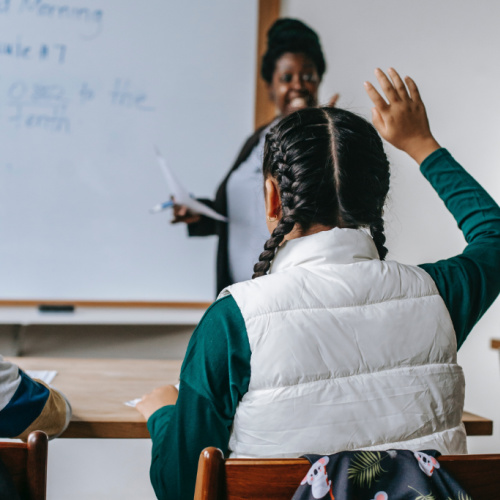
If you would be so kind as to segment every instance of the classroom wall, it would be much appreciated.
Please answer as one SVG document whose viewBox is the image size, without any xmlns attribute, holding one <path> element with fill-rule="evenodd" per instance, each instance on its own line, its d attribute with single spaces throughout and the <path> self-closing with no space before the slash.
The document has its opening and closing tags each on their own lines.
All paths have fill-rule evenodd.
<svg viewBox="0 0 500 500">
<path fill-rule="evenodd" d="M 365 94 L 362 83 L 366 80 L 374 82 L 373 69 L 378 66 L 385 70 L 391 66 L 415 79 L 427 108 L 432 130 L 437 139 L 489 192 L 496 200 L 500 202 L 500 99 L 498 95 L 500 38 L 498 23 L 500 16 L 500 3 L 493 1 L 474 2 L 470 0 L 422 0 L 418 2 L 407 0 L 357 0 L 353 1 L 323 0 L 282 0 L 282 15 L 300 18 L 319 32 L 327 58 L 328 70 L 323 81 L 320 97 L 324 103 L 335 92 L 342 94 L 338 105 L 369 117 L 371 103 Z M 392 187 L 386 212 L 389 258 L 412 264 L 431 262 L 460 253 L 464 249 L 465 242 L 452 217 L 419 172 L 413 161 L 390 146 L 386 146 L 392 165 Z M 469 451 L 483 453 L 500 451 L 500 365 L 497 351 L 492 351 L 489 346 L 491 337 L 500 338 L 500 302 L 497 301 L 478 324 L 460 351 L 459 360 L 464 369 L 466 378 L 466 409 L 495 420 L 494 436 L 469 438 Z"/>
</svg>

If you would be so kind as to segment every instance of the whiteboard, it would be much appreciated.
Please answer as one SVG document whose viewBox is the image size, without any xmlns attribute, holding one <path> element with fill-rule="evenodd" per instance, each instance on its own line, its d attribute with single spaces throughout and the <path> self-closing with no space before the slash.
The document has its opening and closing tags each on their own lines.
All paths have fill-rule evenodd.
<svg viewBox="0 0 500 500">
<path fill-rule="evenodd" d="M 154 145 L 158 147 L 189 190 L 198 197 L 212 197 L 246 137 L 252 132 L 256 59 L 257 1 L 211 0 L 168 1 L 162 0 L 0 0 L 0 299 L 42 299 L 202 301 L 214 298 L 216 238 L 188 238 L 185 227 L 169 225 L 170 213 L 150 215 L 149 208 L 168 199 L 169 193 L 155 158 Z"/>
</svg>

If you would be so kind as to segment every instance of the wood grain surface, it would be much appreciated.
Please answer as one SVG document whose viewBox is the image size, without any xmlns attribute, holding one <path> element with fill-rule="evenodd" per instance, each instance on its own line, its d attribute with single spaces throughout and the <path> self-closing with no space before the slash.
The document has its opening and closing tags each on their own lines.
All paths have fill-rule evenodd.
<svg viewBox="0 0 500 500">
<path fill-rule="evenodd" d="M 51 384 L 63 392 L 72 404 L 73 417 L 68 428 L 61 437 L 66 438 L 150 438 L 144 419 L 135 408 L 125 406 L 125 402 L 139 397 L 161 385 L 177 384 L 182 360 L 149 360 L 42 358 L 18 357 L 8 359 L 26 370 L 56 370 L 58 374 Z M 492 420 L 464 411 L 463 420 L 468 436 L 492 435 L 493 425 Z"/>
<path fill-rule="evenodd" d="M 61 437 L 66 438 L 150 438 L 144 418 L 134 407 L 125 406 L 125 402 L 139 397 L 161 385 L 178 383 L 182 360 L 143 360 L 97 359 L 43 358 L 18 357 L 20 358 L 8 358 L 25 370 L 56 370 L 58 373 L 52 383 L 54 387 L 62 391 L 70 401 L 73 411 L 73 416 L 69 426 Z"/>
</svg>

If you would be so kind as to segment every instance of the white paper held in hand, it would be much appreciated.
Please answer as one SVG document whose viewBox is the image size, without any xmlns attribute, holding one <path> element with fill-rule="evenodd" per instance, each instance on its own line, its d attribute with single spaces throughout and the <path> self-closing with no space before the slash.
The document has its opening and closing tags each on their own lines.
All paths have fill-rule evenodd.
<svg viewBox="0 0 500 500">
<path fill-rule="evenodd" d="M 192 211 L 206 216 L 216 220 L 227 221 L 227 218 L 221 215 L 211 208 L 191 197 L 189 193 L 180 182 L 173 171 L 168 165 L 165 159 L 161 154 L 158 148 L 155 145 L 155 150 L 158 162 L 174 200 L 176 204 L 187 206 Z M 155 206 L 149 211 L 152 213 L 157 213 L 173 205 L 173 202 L 166 202 Z"/>
</svg>

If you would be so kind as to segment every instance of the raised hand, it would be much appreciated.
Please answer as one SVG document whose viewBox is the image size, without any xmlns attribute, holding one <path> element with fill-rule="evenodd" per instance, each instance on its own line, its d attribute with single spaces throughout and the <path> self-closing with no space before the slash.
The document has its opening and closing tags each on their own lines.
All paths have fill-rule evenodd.
<svg viewBox="0 0 500 500">
<path fill-rule="evenodd" d="M 406 77 L 404 82 L 396 71 L 392 68 L 388 70 L 389 77 L 377 67 L 375 75 L 385 95 L 385 100 L 369 81 L 364 83 L 366 91 L 375 106 L 372 110 L 372 118 L 374 126 L 382 137 L 397 148 L 406 152 L 420 164 L 427 156 L 440 147 L 432 135 L 429 125 L 425 108 L 416 85 L 410 77 Z"/>
</svg>

